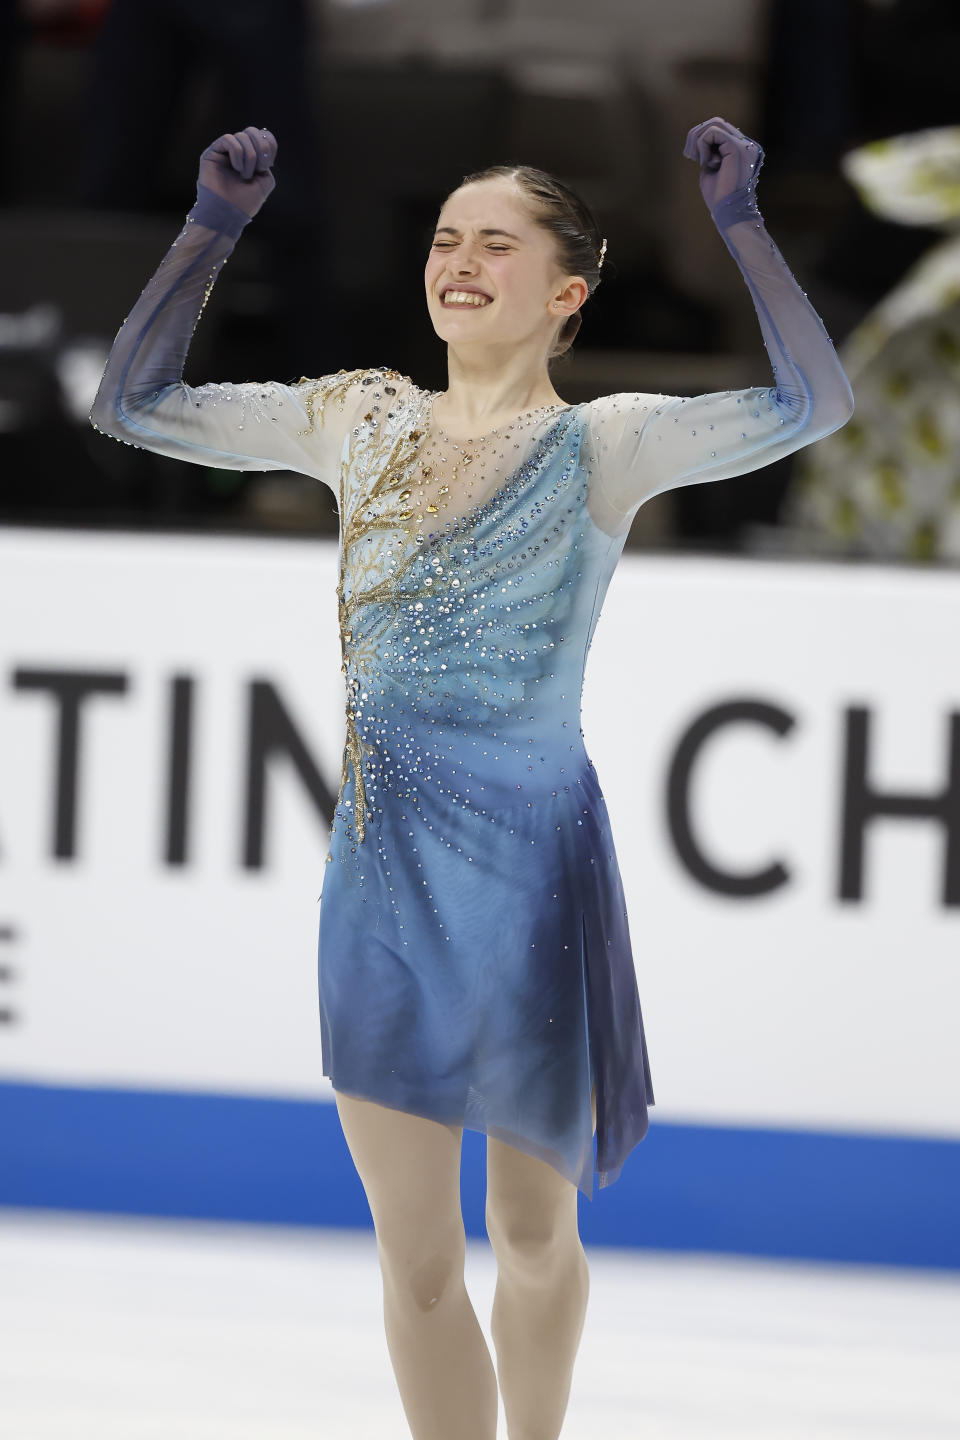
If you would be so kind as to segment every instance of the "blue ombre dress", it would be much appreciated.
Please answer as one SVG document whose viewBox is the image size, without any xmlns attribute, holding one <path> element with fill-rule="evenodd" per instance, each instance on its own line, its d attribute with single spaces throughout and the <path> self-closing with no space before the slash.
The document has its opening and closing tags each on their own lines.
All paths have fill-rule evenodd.
<svg viewBox="0 0 960 1440">
<path fill-rule="evenodd" d="M 457 443 L 432 423 L 433 396 L 390 370 L 359 371 L 295 383 L 183 384 L 182 363 L 205 298 L 248 219 L 201 186 L 198 203 L 116 338 L 90 419 L 98 429 L 129 443 L 200 463 L 242 470 L 290 469 L 312 475 L 335 491 L 340 519 L 338 605 L 347 701 L 346 745 L 321 901 L 319 991 L 323 1068 L 336 1089 L 426 1117 L 485 1132 L 549 1163 L 587 1195 L 616 1179 L 629 1152 L 644 1137 L 654 1096 L 622 884 L 607 809 L 581 730 L 580 705 L 586 657 L 610 579 L 637 508 L 652 495 L 679 484 L 720 479 L 760 467 L 840 427 L 852 412 L 850 390 L 823 326 L 767 234 L 748 190 L 732 196 L 714 218 L 750 289 L 774 369 L 774 385 L 693 397 L 630 393 L 530 412 L 488 437 Z M 590 1094 L 595 1085 L 598 1111 L 595 1157 Z"/>
</svg>

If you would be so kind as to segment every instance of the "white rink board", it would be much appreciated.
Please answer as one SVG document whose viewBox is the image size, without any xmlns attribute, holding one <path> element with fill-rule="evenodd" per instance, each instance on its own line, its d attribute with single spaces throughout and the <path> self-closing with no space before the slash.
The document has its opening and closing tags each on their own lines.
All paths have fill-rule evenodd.
<svg viewBox="0 0 960 1440">
<path fill-rule="evenodd" d="M 614 578 L 588 661 L 582 726 L 609 808 L 625 885 L 659 1119 L 957 1137 L 960 1133 L 960 1075 L 954 1044 L 960 1001 L 960 905 L 944 902 L 948 820 L 960 830 L 960 782 L 941 818 L 882 818 L 865 825 L 861 897 L 838 899 L 848 712 L 867 711 L 870 781 L 877 790 L 932 796 L 947 786 L 949 717 L 960 710 L 960 576 L 941 571 L 625 555 Z M 251 684 L 272 686 L 334 796 L 339 786 L 344 697 L 336 619 L 336 547 L 332 542 L 81 534 L 0 530 L 0 931 L 1 1003 L 16 1019 L 0 1029 L 0 1079 L 332 1099 L 321 1065 L 316 989 L 316 929 L 328 830 L 289 759 L 267 764 L 262 866 L 243 865 Z M 700 715 L 736 701 L 782 713 L 783 733 L 750 719 L 715 730 L 692 763 L 686 797 L 694 846 L 721 872 L 754 872 L 780 862 L 786 882 L 756 897 L 709 889 L 681 860 L 667 821 L 667 778 L 683 733 Z M 186 864 L 164 862 L 172 677 L 192 682 L 192 763 Z M 115 689 L 78 702 L 73 856 L 54 857 L 55 800 L 64 826 L 63 674 Z"/>
</svg>

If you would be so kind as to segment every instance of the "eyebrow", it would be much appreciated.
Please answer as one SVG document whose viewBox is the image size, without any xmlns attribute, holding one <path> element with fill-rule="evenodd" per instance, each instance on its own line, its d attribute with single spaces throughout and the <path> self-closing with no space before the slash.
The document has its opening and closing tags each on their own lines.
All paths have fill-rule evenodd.
<svg viewBox="0 0 960 1440">
<path fill-rule="evenodd" d="M 499 235 L 522 243 L 521 238 L 511 233 L 500 229 L 490 228 L 486 228 L 477 232 L 484 237 Z M 435 234 L 444 234 L 457 235 L 461 233 L 454 227 L 447 226 L 445 227 L 439 227 L 435 230 Z"/>
</svg>

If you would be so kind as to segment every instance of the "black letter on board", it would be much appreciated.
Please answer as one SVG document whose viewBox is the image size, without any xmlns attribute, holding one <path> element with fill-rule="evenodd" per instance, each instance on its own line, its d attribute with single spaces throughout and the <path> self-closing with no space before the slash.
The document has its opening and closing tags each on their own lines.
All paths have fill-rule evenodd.
<svg viewBox="0 0 960 1440">
<path fill-rule="evenodd" d="M 291 760 L 312 799 L 328 824 L 332 823 L 336 802 L 273 685 L 265 681 L 252 681 L 250 687 L 249 721 L 243 863 L 246 868 L 261 868 L 264 863 L 264 838 L 266 818 L 266 775 L 268 761 L 276 755 L 285 755 Z"/>
<path fill-rule="evenodd" d="M 693 766 L 702 747 L 714 733 L 727 726 L 746 723 L 763 725 L 779 736 L 787 734 L 795 723 L 794 718 L 782 709 L 760 701 L 738 700 L 711 707 L 691 724 L 681 738 L 669 770 L 667 789 L 667 816 L 671 837 L 681 860 L 691 875 L 707 888 L 727 896 L 752 897 L 768 893 L 786 883 L 790 874 L 782 863 L 774 861 L 767 868 L 751 873 L 737 874 L 721 869 L 706 857 L 696 840 L 690 813 L 690 783 Z"/>
<path fill-rule="evenodd" d="M 181 865 L 186 862 L 189 819 L 191 746 L 192 736 L 193 680 L 186 676 L 174 676 L 170 688 L 170 746 L 168 770 L 165 860 L 168 865 Z"/>
<path fill-rule="evenodd" d="M 108 673 L 46 670 L 22 668 L 14 671 L 14 687 L 19 690 L 37 690 L 50 692 L 59 707 L 59 721 L 56 768 L 53 855 L 59 859 L 75 859 L 77 797 L 81 734 L 81 705 L 92 695 L 115 695 L 125 693 L 128 687 L 127 676 L 121 673 Z"/>
<path fill-rule="evenodd" d="M 870 712 L 864 707 L 849 707 L 846 712 L 846 738 L 839 898 L 846 900 L 861 900 L 863 890 L 864 838 L 867 822 L 879 817 L 936 820 L 946 828 L 946 839 L 943 884 L 943 904 L 948 907 L 960 905 L 960 712 L 949 715 L 949 756 L 947 762 L 948 779 L 943 791 L 933 795 L 910 793 L 880 792 L 870 786 L 867 778 Z"/>
</svg>

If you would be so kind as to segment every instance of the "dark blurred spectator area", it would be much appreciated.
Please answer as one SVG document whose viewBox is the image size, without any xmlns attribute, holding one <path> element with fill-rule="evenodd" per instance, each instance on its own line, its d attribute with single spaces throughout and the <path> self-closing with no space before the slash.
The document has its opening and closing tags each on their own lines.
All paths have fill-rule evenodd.
<svg viewBox="0 0 960 1440">
<path fill-rule="evenodd" d="M 617 389 L 686 394 L 771 382 L 770 370 L 748 294 L 701 202 L 694 167 L 680 153 L 688 127 L 719 113 L 762 141 L 767 155 L 758 193 L 768 227 L 838 343 L 935 237 L 870 217 L 837 170 L 841 154 L 864 140 L 957 121 L 954 91 L 960 13 L 954 0 L 549 0 L 0 0 L 0 100 L 6 145 L 0 180 L 0 516 L 6 522 L 206 528 L 331 533 L 337 524 L 330 495 L 305 477 L 230 473 L 153 456 L 96 435 L 85 420 L 113 334 L 177 233 L 194 197 L 198 153 L 221 131 L 270 125 L 280 141 L 276 191 L 225 267 L 197 329 L 186 380 L 294 379 L 362 365 L 393 365 L 433 388 L 445 385 L 444 354 L 426 319 L 421 274 L 437 206 L 465 172 L 505 160 L 544 166 L 583 192 L 610 241 L 602 286 L 589 304 L 574 354 L 557 366 L 557 390 L 572 402 Z M 775 525 L 790 461 L 718 485 L 689 486 L 652 501 L 637 514 L 632 544 L 735 549 L 750 525 Z"/>
</svg>

